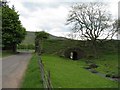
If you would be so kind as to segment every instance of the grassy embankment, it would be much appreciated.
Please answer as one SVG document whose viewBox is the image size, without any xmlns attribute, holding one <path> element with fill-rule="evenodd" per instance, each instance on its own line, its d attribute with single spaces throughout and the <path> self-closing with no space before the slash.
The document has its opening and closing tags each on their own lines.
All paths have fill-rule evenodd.
<svg viewBox="0 0 120 90">
<path fill-rule="evenodd" d="M 41 80 L 39 67 L 38 62 L 37 56 L 35 55 L 34 54 L 30 61 L 28 65 L 28 67 L 24 76 L 23 80 L 21 84 L 21 88 L 42 88 L 43 87 L 42 84 Z"/>
<path fill-rule="evenodd" d="M 46 68 L 46 70 L 50 70 L 51 72 L 51 78 L 53 86 L 57 88 L 113 88 L 118 86 L 117 82 L 114 82 L 102 77 L 96 75 L 92 73 L 91 73 L 83 68 L 85 64 L 84 59 L 80 61 L 77 61 L 67 60 L 63 58 L 61 58 L 57 56 L 47 55 L 43 55 L 42 57 L 44 64 Z"/>
<path fill-rule="evenodd" d="M 97 72 L 98 71 L 101 73 L 110 75 L 110 77 L 115 76 L 117 75 L 117 77 L 120 71 L 120 69 L 118 63 L 118 54 L 107 54 L 103 56 L 101 56 L 103 57 L 93 61 L 100 67 L 96 68 Z"/>
<path fill-rule="evenodd" d="M 43 55 L 42 58 L 43 62 L 45 66 L 46 71 L 49 70 L 51 71 L 51 76 L 52 84 L 54 88 L 114 88 L 118 86 L 117 82 L 109 80 L 108 79 L 97 75 L 90 72 L 83 68 L 85 64 L 84 59 L 83 59 L 79 61 L 74 61 L 67 59 L 52 55 Z M 23 88 L 42 88 L 41 80 L 40 75 L 39 68 L 37 60 L 37 57 L 34 55 L 29 64 L 22 85 Z"/>
</svg>

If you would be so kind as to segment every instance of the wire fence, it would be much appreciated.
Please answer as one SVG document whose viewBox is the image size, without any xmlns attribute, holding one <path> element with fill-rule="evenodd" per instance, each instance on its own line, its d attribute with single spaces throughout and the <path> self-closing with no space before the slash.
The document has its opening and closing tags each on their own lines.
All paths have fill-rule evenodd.
<svg viewBox="0 0 120 90">
<path fill-rule="evenodd" d="M 52 90 L 53 87 L 51 81 L 51 79 L 50 76 L 51 78 L 50 73 L 50 69 L 49 71 L 45 71 L 44 67 L 44 63 L 43 65 L 42 60 L 40 56 L 38 54 L 38 61 L 40 69 L 41 76 L 42 80 L 43 86 L 46 90 Z"/>
</svg>

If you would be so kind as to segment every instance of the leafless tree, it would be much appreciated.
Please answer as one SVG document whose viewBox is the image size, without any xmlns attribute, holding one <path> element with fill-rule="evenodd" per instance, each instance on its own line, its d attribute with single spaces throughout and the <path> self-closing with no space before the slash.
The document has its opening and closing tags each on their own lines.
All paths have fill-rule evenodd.
<svg viewBox="0 0 120 90">
<path fill-rule="evenodd" d="M 72 6 L 67 19 L 67 24 L 71 25 L 73 26 L 72 31 L 76 32 L 74 33 L 79 33 L 80 36 L 86 38 L 86 40 L 90 40 L 92 42 L 94 50 L 95 50 L 95 54 L 96 52 L 96 41 L 100 38 L 102 37 L 102 40 L 106 40 L 108 38 L 112 38 L 114 34 L 113 23 L 111 17 L 111 13 L 110 15 L 106 8 L 105 6 L 106 6 L 105 4 L 101 3 L 93 2 L 95 3 L 79 3 L 75 4 Z"/>
<path fill-rule="evenodd" d="M 114 26 L 115 32 L 118 32 L 116 33 L 120 34 L 120 19 L 116 20 L 115 21 L 113 24 L 113 28 Z"/>
</svg>

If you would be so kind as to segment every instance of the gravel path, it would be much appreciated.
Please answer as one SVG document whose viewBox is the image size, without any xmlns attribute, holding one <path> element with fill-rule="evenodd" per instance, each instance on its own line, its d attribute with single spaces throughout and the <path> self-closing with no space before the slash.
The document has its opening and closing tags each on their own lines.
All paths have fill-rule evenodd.
<svg viewBox="0 0 120 90">
<path fill-rule="evenodd" d="M 19 86 L 25 71 L 27 67 L 27 65 L 32 55 L 31 53 L 23 52 L 20 53 L 15 55 L 14 55 L 6 57 L 2 59 L 2 88 L 19 88 Z"/>
</svg>

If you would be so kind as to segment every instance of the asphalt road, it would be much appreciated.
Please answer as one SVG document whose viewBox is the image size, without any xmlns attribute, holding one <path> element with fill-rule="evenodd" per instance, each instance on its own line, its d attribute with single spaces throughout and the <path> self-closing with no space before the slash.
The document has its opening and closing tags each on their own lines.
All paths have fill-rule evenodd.
<svg viewBox="0 0 120 90">
<path fill-rule="evenodd" d="M 2 59 L 2 88 L 19 88 L 20 84 L 22 80 L 22 78 L 27 67 L 29 61 L 32 55 L 30 54 L 32 53 L 22 52 L 21 53 L 14 55 L 6 57 Z"/>
</svg>

